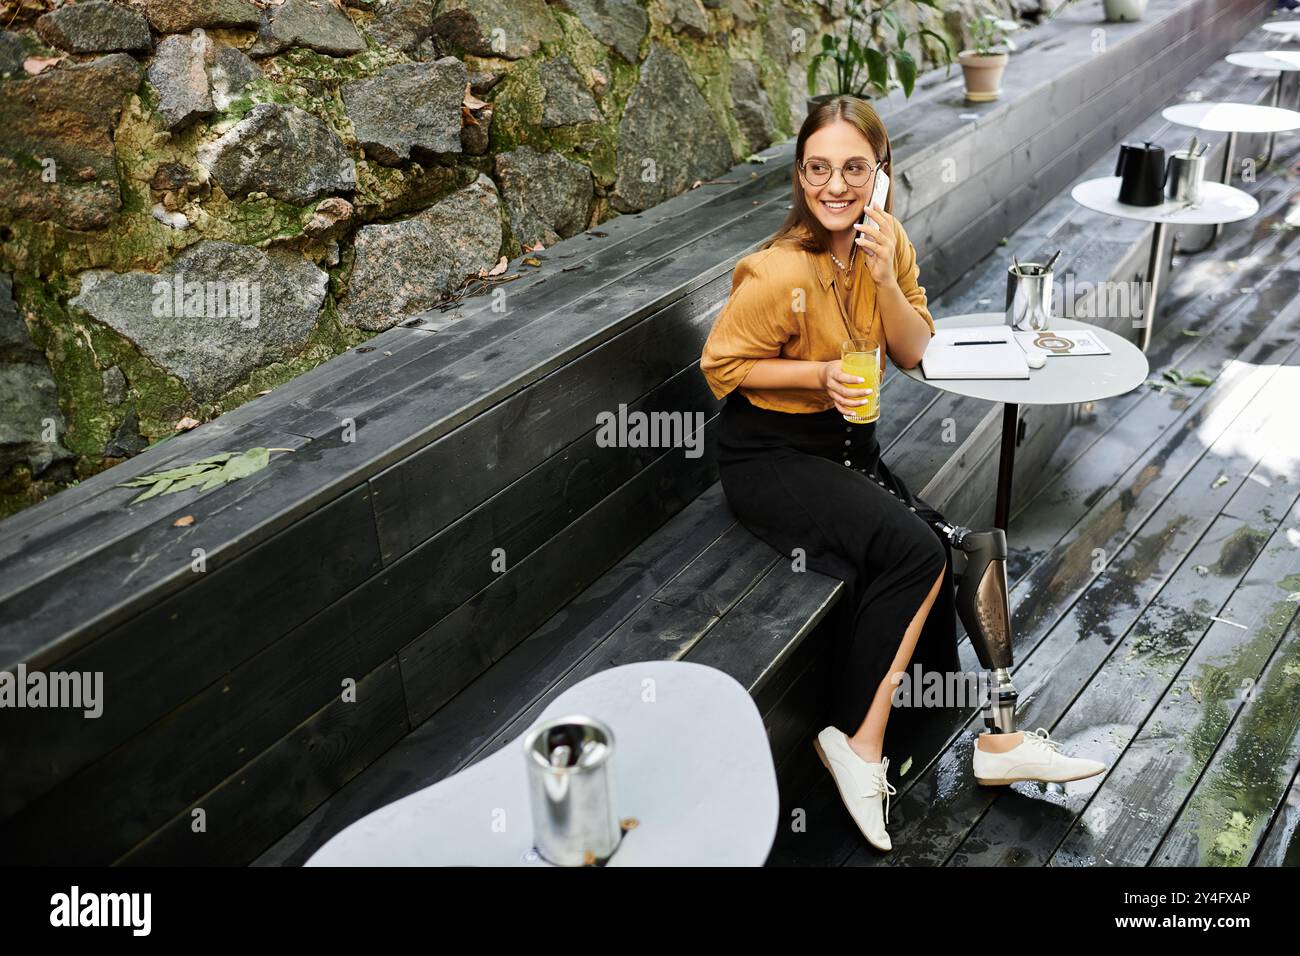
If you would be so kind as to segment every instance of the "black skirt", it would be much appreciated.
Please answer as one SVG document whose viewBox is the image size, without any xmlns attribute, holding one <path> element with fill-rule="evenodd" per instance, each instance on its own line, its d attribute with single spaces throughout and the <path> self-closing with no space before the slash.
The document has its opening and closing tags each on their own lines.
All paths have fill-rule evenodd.
<svg viewBox="0 0 1300 956">
<path fill-rule="evenodd" d="M 844 580 L 848 593 L 829 616 L 835 659 L 830 671 L 833 724 L 850 736 L 858 730 L 876 693 L 888 674 L 905 632 L 942 570 L 944 580 L 905 672 L 959 671 L 950 545 L 938 526 L 946 518 L 908 489 L 882 462 L 875 424 L 850 424 L 835 407 L 819 413 L 787 413 L 758 408 L 736 390 L 728 395 L 719 421 L 719 467 L 724 493 L 736 517 L 750 531 L 795 562 L 802 558 L 807 568 Z M 899 707 L 890 714 L 885 752 L 899 725 L 910 726 L 923 717 L 914 707 Z"/>
</svg>

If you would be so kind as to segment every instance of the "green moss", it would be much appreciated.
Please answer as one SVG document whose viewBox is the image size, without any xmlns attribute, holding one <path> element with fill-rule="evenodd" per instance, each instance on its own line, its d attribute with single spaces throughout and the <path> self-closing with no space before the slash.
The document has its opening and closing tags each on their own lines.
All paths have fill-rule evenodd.
<svg viewBox="0 0 1300 956">
<path fill-rule="evenodd" d="M 1300 712 L 1295 705 L 1300 696 L 1300 641 L 1292 628 L 1292 634 L 1272 660 L 1263 680 L 1251 690 L 1239 723 L 1234 729 L 1231 749 L 1221 755 L 1199 784 L 1190 804 L 1190 811 L 1197 824 L 1201 865 L 1244 866 L 1250 863 L 1250 852 L 1287 786 L 1295 757 L 1292 747 L 1300 731 Z"/>
<path fill-rule="evenodd" d="M 33 276 L 18 273 L 15 278 L 15 296 L 20 308 L 36 319 L 31 323 L 33 343 L 44 352 L 59 388 L 59 402 L 67 427 L 62 441 L 68 449 L 94 463 L 101 459 L 104 447 L 131 408 L 139 415 L 141 433 L 150 439 L 169 434 L 190 401 L 182 384 L 145 358 L 129 340 L 112 329 L 64 306 L 61 302 L 74 293 L 75 280 L 66 278 L 43 282 Z M 102 371 L 115 366 L 121 369 L 127 381 L 127 395 L 120 406 L 111 406 L 103 397 Z"/>
</svg>

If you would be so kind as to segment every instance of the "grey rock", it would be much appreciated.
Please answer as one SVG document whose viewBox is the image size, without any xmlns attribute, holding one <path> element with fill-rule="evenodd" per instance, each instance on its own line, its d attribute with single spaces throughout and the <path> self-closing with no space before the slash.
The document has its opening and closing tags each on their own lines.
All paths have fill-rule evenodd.
<svg viewBox="0 0 1300 956">
<path fill-rule="evenodd" d="M 538 50 L 542 42 L 558 42 L 562 35 L 558 24 L 544 0 L 444 0 L 434 21 L 434 37 L 477 56 L 498 57 L 514 60 L 530 56 Z"/>
<path fill-rule="evenodd" d="M 106 444 L 103 454 L 104 458 L 126 458 L 136 455 L 148 447 L 150 441 L 139 433 L 139 421 L 137 411 L 133 408 L 128 410 L 115 432 Z"/>
<path fill-rule="evenodd" d="M 462 107 L 468 76 L 464 62 L 449 55 L 432 63 L 399 64 L 385 68 L 373 76 L 347 84 L 342 89 L 342 98 L 359 142 L 366 150 L 367 155 L 386 165 L 397 165 L 411 159 L 412 151 L 436 154 L 461 153 Z"/>
<path fill-rule="evenodd" d="M 0 273 L 0 356 L 14 357 L 35 352 L 26 323 L 20 314 L 13 298 L 11 277 L 5 273 Z"/>
<path fill-rule="evenodd" d="M 729 0 L 728 7 L 736 23 L 743 27 L 753 26 L 757 21 L 757 15 L 754 9 L 754 0 Z"/>
<path fill-rule="evenodd" d="M 214 104 L 219 109 L 224 109 L 253 81 L 263 77 L 263 73 L 256 63 L 240 50 L 234 47 L 222 46 L 217 49 L 214 62 L 209 72 L 209 77 Z"/>
<path fill-rule="evenodd" d="M 674 33 L 682 33 L 702 39 L 709 36 L 710 26 L 707 16 L 697 0 L 665 0 L 665 7 L 670 19 L 670 27 Z"/>
<path fill-rule="evenodd" d="M 25 50 L 21 40 L 16 34 L 0 30 L 0 76 L 12 74 L 18 74 L 22 72 L 22 65 L 26 57 Z"/>
<path fill-rule="evenodd" d="M 328 0 L 286 0 L 283 4 L 267 8 L 264 12 L 254 55 L 269 55 L 291 47 L 306 47 L 333 56 L 347 56 L 364 51 L 367 45 L 347 15 Z"/>
<path fill-rule="evenodd" d="M 215 141 L 199 148 L 197 158 L 229 197 L 241 198 L 251 192 L 259 191 L 287 202 L 303 205 L 327 193 L 352 190 L 356 185 L 355 165 L 337 135 L 322 121 L 300 109 L 279 104 L 260 104 L 252 108 L 242 121 Z"/>
<path fill-rule="evenodd" d="M 505 71 L 470 71 L 469 76 L 471 92 L 480 97 L 485 95 L 505 77 Z"/>
<path fill-rule="evenodd" d="M 169 130 L 178 130 L 215 111 L 206 70 L 206 60 L 212 53 L 212 45 L 203 32 L 196 30 L 194 36 L 175 34 L 161 40 L 147 72 L 148 81 L 159 93 L 157 112 Z"/>
<path fill-rule="evenodd" d="M 684 62 L 657 42 L 652 44 L 620 121 L 615 190 L 611 203 L 621 212 L 633 212 L 653 206 L 689 188 L 694 181 L 710 179 L 729 169 L 734 160 L 730 145 L 708 102 L 697 89 Z M 654 175 L 644 176 L 646 169 L 653 169 Z"/>
<path fill-rule="evenodd" d="M 629 63 L 637 63 L 640 46 L 648 31 L 649 19 L 645 10 L 633 0 L 558 0 L 557 6 L 577 16 L 585 28 L 604 44 L 613 48 Z"/>
<path fill-rule="evenodd" d="M 515 237 L 527 250 L 540 240 L 546 247 L 578 233 L 587 228 L 590 205 L 594 192 L 593 178 L 589 169 L 554 152 L 541 153 L 525 145 L 496 157 L 496 172 Z"/>
<path fill-rule="evenodd" d="M 126 396 L 127 382 L 124 374 L 119 366 L 115 365 L 101 372 L 102 394 L 107 403 L 114 406 L 120 405 Z"/>
<path fill-rule="evenodd" d="M 55 463 L 69 460 L 76 457 L 63 446 L 58 437 L 65 431 L 65 422 L 59 407 L 57 386 L 43 357 L 37 362 L 0 362 L 0 407 L 4 412 L 0 417 L 0 475 L 7 474 L 15 464 L 26 463 L 34 476 L 39 476 Z M 46 436 L 52 433 L 55 437 L 53 441 L 46 441 Z"/>
<path fill-rule="evenodd" d="M 600 122 L 603 117 L 595 101 L 572 62 L 564 55 L 544 61 L 538 68 L 539 78 L 545 92 L 543 106 L 542 127 L 551 128 L 580 123 Z"/>
<path fill-rule="evenodd" d="M 747 142 L 751 152 L 757 152 L 771 144 L 775 134 L 776 123 L 774 114 L 766 93 L 761 85 L 757 65 L 748 61 L 731 61 L 731 93 L 734 116 Z"/>
<path fill-rule="evenodd" d="M 339 308 L 344 322 L 366 330 L 379 331 L 392 327 L 414 313 L 427 310 L 439 302 L 443 293 L 458 288 L 467 275 L 496 264 L 502 241 L 499 198 L 493 181 L 482 173 L 473 184 L 454 193 L 410 219 L 361 227 L 354 239 L 354 263 L 346 295 Z"/>
<path fill-rule="evenodd" d="M 409 54 L 414 54 L 423 42 L 433 35 L 435 0 L 393 0 L 382 9 L 368 28 L 369 35 L 382 45 L 401 50 Z"/>
<path fill-rule="evenodd" d="M 818 25 L 811 17 L 775 4 L 763 25 L 763 51 L 783 69 L 797 61 L 801 71 L 816 43 L 820 43 Z M 796 39 L 803 45 L 802 51 L 796 48 Z"/>
<path fill-rule="evenodd" d="M 143 12 L 153 29 L 162 34 L 184 33 L 196 28 L 220 27 L 257 28 L 261 21 L 261 11 L 249 0 L 143 0 Z"/>
<path fill-rule="evenodd" d="M 49 44 L 63 50 L 76 53 L 113 52 L 148 52 L 151 48 L 151 37 L 148 23 L 144 18 L 129 8 L 100 0 L 85 2 L 63 6 L 41 16 L 36 23 L 37 32 Z"/>
<path fill-rule="evenodd" d="M 159 367 L 178 378 L 198 401 L 211 401 L 247 377 L 254 369 L 290 358 L 299 351 L 315 325 L 326 292 L 327 273 L 293 254 L 270 254 L 253 247 L 206 239 L 184 250 L 158 274 L 139 272 L 119 273 L 97 270 L 80 273 L 80 293 L 69 303 L 125 336 Z"/>
<path fill-rule="evenodd" d="M 121 205 L 112 134 L 126 96 L 140 86 L 141 68 L 129 54 L 116 53 L 85 64 L 56 68 L 37 76 L 0 81 L 0 132 L 5 144 L 0 150 L 0 206 L 18 218 L 53 222 L 77 230 L 100 228 L 110 223 Z M 38 157 L 40 165 L 16 162 L 14 156 Z"/>
</svg>

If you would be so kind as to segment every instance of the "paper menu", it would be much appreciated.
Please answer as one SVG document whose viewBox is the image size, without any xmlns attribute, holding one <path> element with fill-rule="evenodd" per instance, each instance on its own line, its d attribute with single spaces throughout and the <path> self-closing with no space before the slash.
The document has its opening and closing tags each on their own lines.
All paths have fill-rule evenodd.
<svg viewBox="0 0 1300 956">
<path fill-rule="evenodd" d="M 1089 330 L 1069 329 L 1049 329 L 1040 331 L 1014 332 L 1014 336 L 1024 350 L 1029 353 L 1040 353 L 1047 356 L 1062 355 L 1079 355 L 1110 354 L 1110 350 L 1099 337 Z"/>
</svg>

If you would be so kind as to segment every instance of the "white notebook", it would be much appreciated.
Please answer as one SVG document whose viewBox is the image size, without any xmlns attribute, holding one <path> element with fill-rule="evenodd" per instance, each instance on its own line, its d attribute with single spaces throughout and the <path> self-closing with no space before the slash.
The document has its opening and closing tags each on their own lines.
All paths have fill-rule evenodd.
<svg viewBox="0 0 1300 956">
<path fill-rule="evenodd" d="M 921 369 L 926 379 L 1028 379 L 1030 371 L 1023 350 L 1014 340 L 1011 327 L 1006 325 L 990 325 L 937 330 L 921 360 Z M 956 343 L 993 343 L 960 345 Z"/>
</svg>

